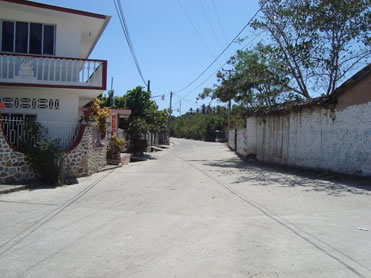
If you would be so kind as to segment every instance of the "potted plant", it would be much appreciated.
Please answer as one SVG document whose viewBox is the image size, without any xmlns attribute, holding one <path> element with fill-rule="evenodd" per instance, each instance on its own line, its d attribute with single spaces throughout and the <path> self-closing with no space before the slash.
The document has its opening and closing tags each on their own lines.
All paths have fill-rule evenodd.
<svg viewBox="0 0 371 278">
<path fill-rule="evenodd" d="M 109 163 L 118 164 L 121 162 L 120 153 L 123 149 L 125 145 L 125 140 L 122 138 L 118 138 L 118 137 L 113 135 L 111 138 L 107 148 L 107 159 Z"/>
</svg>

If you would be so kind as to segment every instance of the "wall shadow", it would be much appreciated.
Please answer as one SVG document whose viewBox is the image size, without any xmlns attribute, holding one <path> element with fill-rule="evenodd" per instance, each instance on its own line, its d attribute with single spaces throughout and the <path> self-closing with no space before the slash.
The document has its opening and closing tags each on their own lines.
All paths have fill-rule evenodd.
<svg viewBox="0 0 371 278">
<path fill-rule="evenodd" d="M 333 196 L 341 196 L 346 193 L 371 195 L 371 177 L 348 176 L 330 172 L 296 168 L 288 166 L 278 165 L 259 162 L 244 161 L 237 157 L 225 160 L 215 160 L 202 163 L 205 166 L 210 167 L 220 175 L 238 175 L 238 178 L 231 184 L 238 184 L 247 182 L 255 186 L 268 186 L 291 187 L 301 187 L 308 191 L 324 192 Z"/>
</svg>

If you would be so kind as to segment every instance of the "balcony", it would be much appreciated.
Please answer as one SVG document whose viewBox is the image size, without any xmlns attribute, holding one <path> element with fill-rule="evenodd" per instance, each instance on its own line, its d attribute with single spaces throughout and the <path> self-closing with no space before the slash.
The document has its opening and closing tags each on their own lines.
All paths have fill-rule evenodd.
<svg viewBox="0 0 371 278">
<path fill-rule="evenodd" d="M 106 83 L 107 61 L 101 60 L 82 59 L 61 57 L 41 56 L 17 54 L 0 53 L 0 85 L 13 86 L 55 87 L 60 88 L 70 88 L 104 90 L 106 89 Z"/>
</svg>

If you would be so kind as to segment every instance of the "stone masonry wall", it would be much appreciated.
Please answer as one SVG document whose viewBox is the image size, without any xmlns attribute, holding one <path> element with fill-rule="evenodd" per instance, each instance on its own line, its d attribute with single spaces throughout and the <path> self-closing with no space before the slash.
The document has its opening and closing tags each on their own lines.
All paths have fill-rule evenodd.
<svg viewBox="0 0 371 278">
<path fill-rule="evenodd" d="M 63 164 L 63 168 L 62 166 L 64 176 L 69 177 L 78 177 L 90 175 L 94 173 L 98 170 L 106 165 L 106 144 L 99 147 L 95 147 L 93 141 L 93 126 L 87 126 L 82 128 L 81 132 L 82 132 L 78 139 L 77 146 L 76 144 L 71 148 L 63 152 L 62 156 Z"/>
<path fill-rule="evenodd" d="M 7 142 L 2 130 L 0 128 L 0 183 L 7 184 L 12 184 L 20 182 L 27 180 L 31 180 L 36 178 L 37 174 L 32 170 L 29 164 L 25 160 L 25 155 L 12 149 Z"/>
<path fill-rule="evenodd" d="M 106 165 L 106 147 L 104 144 L 99 147 L 94 146 L 93 133 L 93 127 L 89 126 L 83 126 L 75 143 L 71 148 L 62 152 L 62 174 L 66 177 L 80 177 L 93 174 Z M 34 179 L 38 176 L 32 169 L 29 163 L 26 162 L 24 153 L 15 151 L 7 142 L 3 132 L 0 129 L 0 183 L 11 184 L 22 182 Z"/>
</svg>

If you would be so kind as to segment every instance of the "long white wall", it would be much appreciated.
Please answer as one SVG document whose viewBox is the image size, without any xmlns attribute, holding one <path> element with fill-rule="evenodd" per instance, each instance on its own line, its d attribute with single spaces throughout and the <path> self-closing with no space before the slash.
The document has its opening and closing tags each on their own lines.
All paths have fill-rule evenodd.
<svg viewBox="0 0 371 278">
<path fill-rule="evenodd" d="M 296 166 L 320 169 L 325 169 L 348 174 L 371 175 L 371 102 L 349 106 L 342 110 L 338 111 L 318 107 L 284 115 L 276 115 L 261 117 L 251 117 L 247 119 L 247 144 L 248 154 L 255 154 L 258 160 Z"/>
</svg>

